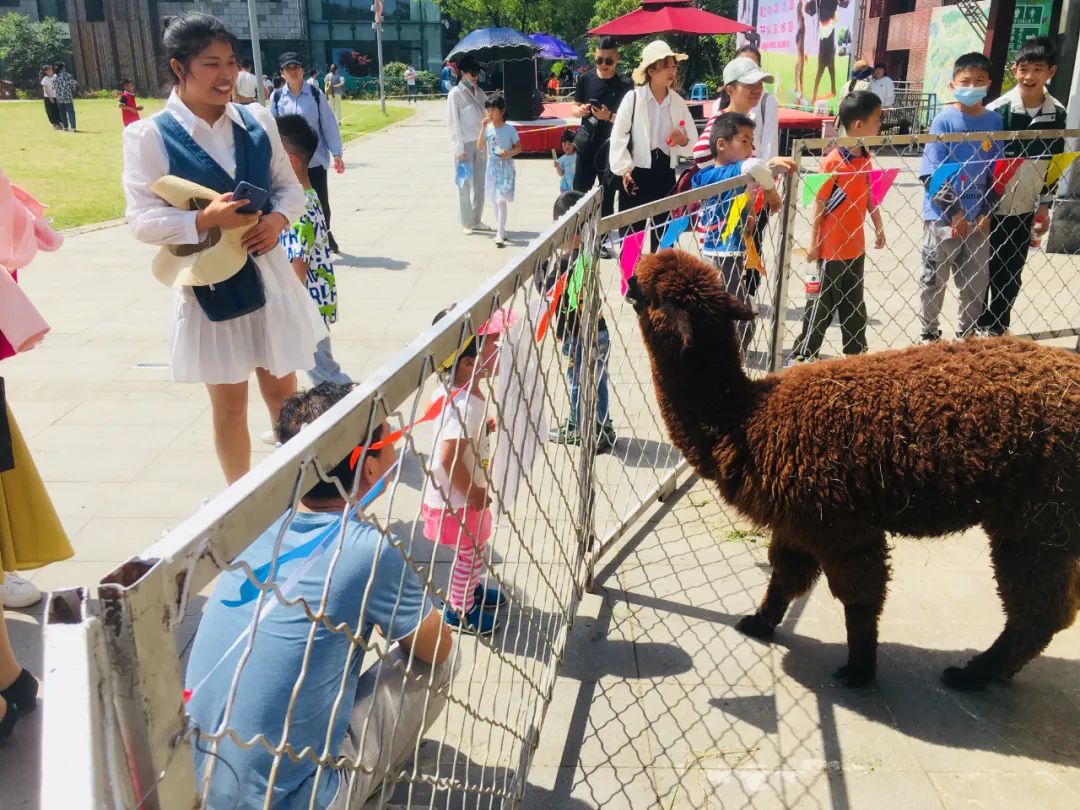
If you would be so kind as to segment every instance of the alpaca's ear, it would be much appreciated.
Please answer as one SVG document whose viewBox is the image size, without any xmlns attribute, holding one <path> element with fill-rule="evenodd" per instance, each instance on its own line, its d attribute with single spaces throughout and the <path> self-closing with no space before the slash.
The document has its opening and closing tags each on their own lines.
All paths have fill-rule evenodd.
<svg viewBox="0 0 1080 810">
<path fill-rule="evenodd" d="M 678 337 L 681 342 L 684 351 L 690 348 L 693 344 L 693 330 L 690 316 L 687 311 L 669 302 L 665 302 L 659 309 L 666 321 L 666 328 L 672 333 Z"/>
<path fill-rule="evenodd" d="M 754 311 L 751 307 L 734 296 L 725 294 L 725 300 L 720 310 L 733 320 L 740 321 L 752 321 L 755 317 Z"/>
</svg>

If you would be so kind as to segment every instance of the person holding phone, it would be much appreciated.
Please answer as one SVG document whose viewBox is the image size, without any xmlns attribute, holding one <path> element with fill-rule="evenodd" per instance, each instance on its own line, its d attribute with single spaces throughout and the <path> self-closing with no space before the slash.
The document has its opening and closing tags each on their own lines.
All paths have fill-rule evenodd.
<svg viewBox="0 0 1080 810">
<path fill-rule="evenodd" d="M 174 289 L 170 328 L 170 362 L 173 381 L 206 384 L 209 394 L 216 452 L 227 483 L 232 483 L 248 471 L 252 462 L 247 410 L 249 378 L 254 370 L 272 424 L 285 400 L 297 390 L 296 371 L 309 369 L 317 345 L 328 333 L 317 310 L 278 243 L 280 233 L 305 211 L 305 198 L 270 114 L 260 106 L 230 103 L 238 73 L 236 37 L 218 18 L 193 12 L 172 18 L 163 35 L 163 50 L 174 87 L 163 110 L 124 129 L 122 182 L 127 203 L 126 218 L 136 238 L 149 244 L 173 246 L 194 254 L 217 243 L 223 230 L 244 229 L 243 246 L 251 258 L 237 273 L 218 284 Z M 199 211 L 174 208 L 150 190 L 153 182 L 172 174 L 220 193 Z M 254 199 L 237 198 L 236 190 L 250 194 Z"/>
<path fill-rule="evenodd" d="M 618 181 L 607 177 L 609 145 L 614 117 L 623 99 L 633 88 L 629 79 L 616 73 L 620 58 L 615 40 L 609 36 L 599 39 L 595 52 L 595 68 L 579 77 L 575 87 L 573 114 L 582 121 L 574 142 L 577 159 L 573 190 L 588 192 L 599 179 L 603 188 L 602 216 L 613 214 Z"/>
<path fill-rule="evenodd" d="M 656 40 L 645 45 L 639 65 L 632 74 L 637 88 L 625 97 L 618 110 L 612 132 L 610 150 L 610 170 L 620 180 L 619 199 L 620 212 L 644 205 L 670 195 L 676 183 L 675 168 L 680 161 L 692 157 L 697 130 L 685 100 L 674 91 L 679 62 L 687 60 L 687 55 L 674 52 L 665 41 Z M 667 218 L 667 213 L 653 215 L 654 228 L 651 238 L 654 251 L 659 241 L 659 231 Z M 631 229 L 640 229 L 644 223 L 635 223 Z"/>
</svg>

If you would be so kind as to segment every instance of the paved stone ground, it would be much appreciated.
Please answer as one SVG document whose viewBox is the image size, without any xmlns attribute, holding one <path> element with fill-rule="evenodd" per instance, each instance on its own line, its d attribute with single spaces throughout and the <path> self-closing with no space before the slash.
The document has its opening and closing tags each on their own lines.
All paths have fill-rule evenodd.
<svg viewBox="0 0 1080 810">
<path fill-rule="evenodd" d="M 958 696 L 938 686 L 939 670 L 989 643 L 1001 626 L 983 537 L 977 532 L 944 542 L 897 544 L 896 579 L 883 624 L 880 685 L 851 693 L 831 685 L 828 676 L 844 656 L 842 615 L 823 586 L 796 607 L 771 647 L 750 642 L 731 626 L 759 600 L 767 574 L 763 539 L 749 534 L 701 483 L 690 483 L 609 558 L 582 606 L 529 779 L 526 807 L 1013 807 L 1024 801 L 1039 807 L 1073 807 L 1080 796 L 1080 636 L 1068 630 L 1010 686 L 996 685 L 984 695 Z M 78 552 L 75 559 L 32 573 L 43 589 L 90 583 L 186 517 L 223 485 L 210 440 L 208 405 L 202 389 L 168 382 L 163 331 L 169 296 L 147 272 L 152 251 L 119 228 L 74 236 L 59 255 L 41 257 L 24 278 L 56 329 L 42 349 L 4 363 L 10 398 Z M 340 262 L 341 322 L 334 328 L 335 353 L 357 379 L 380 366 L 428 324 L 436 311 L 463 296 L 513 254 L 493 248 L 489 237 L 460 235 L 439 106 L 425 104 L 417 118 L 355 143 L 347 150 L 348 174 L 333 179 L 336 233 L 351 257 Z M 640 350 L 612 370 L 623 439 L 616 455 L 601 460 L 598 477 L 620 475 L 619 496 L 654 474 L 648 459 L 668 459 L 645 393 L 631 384 L 642 376 Z M 548 160 L 522 160 L 511 222 L 519 246 L 547 225 L 558 184 Z M 37 807 L 37 728 L 27 721 L 0 758 L 5 808 Z M 40 673 L 40 612 L 8 612 L 18 654 L 31 669 Z M 633 338 L 633 323 L 614 311 L 608 317 L 626 347 Z M 267 417 L 253 395 L 250 423 L 256 434 L 267 427 Z M 899 295 L 881 301 L 910 301 L 908 284 L 892 281 Z M 901 302 L 884 323 L 909 324 Z M 791 332 L 801 301 L 796 292 L 786 321 Z M 889 261 L 904 266 L 907 249 Z M 883 343 L 900 335 L 879 330 Z"/>
</svg>

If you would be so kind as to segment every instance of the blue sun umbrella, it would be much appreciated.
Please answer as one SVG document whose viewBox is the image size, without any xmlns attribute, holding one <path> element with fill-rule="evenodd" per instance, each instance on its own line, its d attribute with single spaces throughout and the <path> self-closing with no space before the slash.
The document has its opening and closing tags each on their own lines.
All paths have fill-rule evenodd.
<svg viewBox="0 0 1080 810">
<path fill-rule="evenodd" d="M 523 34 L 515 29 L 507 28 L 485 28 L 470 32 L 448 53 L 447 60 L 456 61 L 468 54 L 479 62 L 487 62 L 518 59 L 532 59 L 540 49 Z"/>
<path fill-rule="evenodd" d="M 576 60 L 580 58 L 577 52 L 567 43 L 556 37 L 541 33 L 529 34 L 528 39 L 541 49 L 537 54 L 539 58 L 553 61 L 566 60 Z"/>
</svg>

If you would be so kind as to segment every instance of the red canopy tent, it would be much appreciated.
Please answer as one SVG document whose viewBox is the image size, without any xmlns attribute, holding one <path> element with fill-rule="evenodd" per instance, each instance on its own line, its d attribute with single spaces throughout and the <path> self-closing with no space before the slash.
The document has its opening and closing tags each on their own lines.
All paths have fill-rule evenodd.
<svg viewBox="0 0 1080 810">
<path fill-rule="evenodd" d="M 698 9 L 691 4 L 691 0 L 643 0 L 642 7 L 592 29 L 589 33 L 595 36 L 611 36 L 619 39 L 630 40 L 661 33 L 673 33 L 695 35 L 714 35 L 739 33 L 753 30 L 752 26 Z"/>
</svg>

